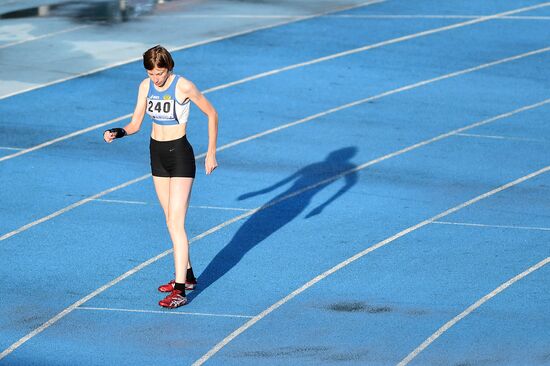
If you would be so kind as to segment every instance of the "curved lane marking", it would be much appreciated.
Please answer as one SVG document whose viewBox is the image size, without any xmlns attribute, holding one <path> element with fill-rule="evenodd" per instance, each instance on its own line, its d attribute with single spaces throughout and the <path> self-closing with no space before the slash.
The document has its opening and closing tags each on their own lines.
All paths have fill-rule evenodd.
<svg viewBox="0 0 550 366">
<path fill-rule="evenodd" d="M 232 82 L 208 89 L 203 92 L 205 94 L 255 80 L 287 71 L 350 55 L 385 46 L 437 33 L 499 18 L 511 14 L 523 12 L 550 5 L 550 2 L 538 5 L 483 17 L 468 21 L 437 28 L 404 36 L 346 51 L 330 55 L 305 62 L 295 64 L 261 73 Z M 72 133 L 43 143 L 10 155 L 0 158 L 0 162 L 34 151 L 64 140 L 105 126 L 120 120 L 132 117 L 132 113 L 116 118 L 109 121 L 100 123 L 82 130 L 76 131 Z M 374 1 L 367 4 L 368 6 L 382 1 Z"/>
<path fill-rule="evenodd" d="M 445 211 L 406 229 L 386 239 L 375 244 L 340 263 L 323 273 L 317 276 L 299 288 L 266 309 L 237 329 L 217 344 L 199 359 L 193 363 L 193 366 L 200 366 L 213 356 L 234 339 L 271 313 L 289 301 L 309 288 L 332 274 L 370 253 L 404 236 L 455 212 L 493 195 L 544 173 L 550 170 L 550 165 L 539 170 L 520 178 L 501 186 Z"/>
<path fill-rule="evenodd" d="M 265 131 L 224 145 L 217 149 L 218 152 L 257 138 L 291 127 L 349 108 L 359 105 L 391 95 L 443 80 L 458 76 L 508 62 L 550 51 L 550 47 L 540 49 L 536 50 L 495 61 L 444 75 L 408 85 L 373 96 L 362 99 L 327 110 L 293 122 L 270 129 Z M 149 178 L 152 175 L 149 173 L 115 187 L 106 190 L 70 205 L 49 215 L 21 227 L 10 232 L 0 236 L 1 241 L 20 233 L 32 227 L 49 220 L 84 204 L 120 189 Z M 548 100 L 529 106 L 521 108 L 518 111 L 535 108 L 548 102 Z M 196 159 L 203 158 L 206 154 L 204 153 L 196 156 Z M 466 129 L 458 129 L 456 133 L 462 132 Z M 471 127 L 465 128 L 470 129 Z"/>
<path fill-rule="evenodd" d="M 308 190 L 316 188 L 320 185 L 327 184 L 344 176 L 355 172 L 377 163 L 402 154 L 428 144 L 454 135 L 457 133 L 502 119 L 507 118 L 516 114 L 536 108 L 550 103 L 550 99 L 527 106 L 466 126 L 418 143 L 368 162 L 331 178 L 324 180 L 298 191 L 289 194 L 273 202 L 251 210 L 243 214 L 237 216 L 204 232 L 190 240 L 190 244 L 226 227 L 261 210 L 293 197 Z M 86 302 L 113 286 L 151 264 L 172 253 L 172 249 L 169 249 L 129 270 L 71 305 L 46 322 L 23 337 L 14 343 L 0 354 L 0 360 L 8 355 L 32 338 L 51 326 Z M 284 303 L 278 302 L 276 307 L 271 310 L 264 311 L 261 315 L 265 313 L 262 317 L 266 315 Z M 258 315 L 251 320 L 255 322 L 259 321 Z M 435 221 L 444 216 L 437 216 L 432 220 Z M 146 179 L 142 177 L 140 179 Z"/>
<path fill-rule="evenodd" d="M 506 289 L 516 282 L 522 279 L 533 272 L 541 268 L 550 262 L 550 257 L 547 257 L 533 266 L 504 283 L 477 301 L 436 331 L 419 346 L 400 362 L 396 366 L 405 366 L 439 337 L 454 325 L 474 311 L 486 302 Z"/>
</svg>

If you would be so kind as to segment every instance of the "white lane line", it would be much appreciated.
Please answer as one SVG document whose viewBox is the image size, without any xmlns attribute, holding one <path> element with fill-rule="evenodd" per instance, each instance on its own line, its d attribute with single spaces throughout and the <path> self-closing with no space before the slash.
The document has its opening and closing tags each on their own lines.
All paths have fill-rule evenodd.
<svg viewBox="0 0 550 366">
<path fill-rule="evenodd" d="M 46 147 L 51 145 L 68 139 L 88 132 L 108 125 L 121 120 L 131 117 L 132 113 L 124 116 L 115 118 L 105 122 L 100 123 L 78 131 L 50 140 L 30 148 L 24 149 L 16 153 L 0 157 L 0 162 L 7 160 L 29 153 Z"/>
<path fill-rule="evenodd" d="M 39 219 L 10 232 L 0 236 L 0 241 L 2 241 L 20 233 L 40 224 L 63 214 L 98 198 L 110 193 L 126 187 L 150 177 L 150 173 L 119 185 L 111 188 L 89 197 L 74 203 L 49 215 L 43 217 Z"/>
<path fill-rule="evenodd" d="M 261 26 L 220 36 L 215 37 L 182 46 L 173 47 L 168 50 L 171 52 L 176 52 L 181 50 L 195 47 L 215 42 L 248 34 L 263 30 L 269 29 L 296 22 L 323 16 L 332 13 L 368 6 L 386 1 L 387 0 L 370 0 L 360 4 L 338 7 L 328 11 L 321 12 L 307 16 L 284 21 L 268 25 Z M 0 96 L 0 100 L 13 96 L 38 89 L 71 80 L 77 78 L 89 75 L 106 70 L 138 61 L 142 60 L 141 56 L 134 58 L 118 62 L 102 67 L 85 72 L 77 74 L 50 82 L 37 85 L 12 93 Z"/>
<path fill-rule="evenodd" d="M 430 14 L 374 14 L 330 14 L 323 17 L 330 18 L 368 19 L 475 19 L 483 17 L 485 15 L 452 15 Z M 179 14 L 169 16 L 174 18 L 199 19 L 230 19 L 234 18 L 253 19 L 289 19 L 296 18 L 296 19 L 305 17 L 307 15 L 288 15 L 236 14 Z M 550 20 L 550 16 L 506 16 L 497 18 L 504 20 Z"/>
<path fill-rule="evenodd" d="M 519 230 L 525 230 L 546 231 L 550 231 L 550 228 L 546 227 L 519 226 L 503 225 L 496 225 L 486 224 L 474 223 L 456 222 L 440 221 L 436 221 L 432 224 L 448 225 L 465 226 L 477 227 L 490 228 L 499 228 Z"/>
<path fill-rule="evenodd" d="M 234 18 L 253 19 L 302 19 L 308 16 L 306 15 L 280 15 L 244 14 L 177 14 L 175 15 L 170 15 L 170 18 L 178 18 L 195 19 L 193 18 L 202 19 L 222 19 L 226 18 L 230 19 Z"/>
<path fill-rule="evenodd" d="M 0 360 L 7 356 L 23 344 L 49 327 L 86 302 L 125 278 L 145 267 L 163 257 L 171 252 L 171 250 L 162 253 L 141 264 L 110 282 L 76 302 L 43 324 L 26 335 L 6 349 L 0 354 Z"/>
<path fill-rule="evenodd" d="M 223 207 L 216 206 L 196 205 L 189 205 L 189 208 L 208 209 L 216 210 L 237 211 L 249 211 L 250 209 L 245 208 Z M 120 200 L 108 199 L 99 199 L 99 198 L 92 201 L 111 203 L 126 204 L 148 205 L 152 203 L 141 201 Z"/>
<path fill-rule="evenodd" d="M 92 201 L 103 202 L 111 203 L 126 204 L 132 204 L 145 205 L 149 204 L 147 202 L 139 201 L 120 200 L 105 199 L 101 199 L 97 198 L 99 199 L 95 199 Z"/>
<path fill-rule="evenodd" d="M 482 17 L 471 20 L 416 33 L 404 36 L 357 48 L 330 55 L 305 62 L 300 63 L 262 73 L 233 82 L 220 87 L 215 87 L 208 90 L 212 91 L 217 90 L 247 82 L 268 76 L 299 68 L 350 55 L 363 52 L 369 50 L 386 46 L 437 33 L 459 28 L 495 19 L 511 14 L 532 10 L 541 7 L 549 6 L 550 2 L 545 3 L 530 7 L 509 11 L 502 13 Z"/>
<path fill-rule="evenodd" d="M 432 83 L 461 75 L 503 63 L 542 53 L 549 51 L 550 47 L 541 49 L 492 62 L 467 69 L 451 73 L 434 78 L 411 84 L 376 95 L 347 104 L 292 122 L 234 142 L 226 145 L 221 150 L 244 142 L 294 126 L 321 117 L 352 107 L 385 97 Z M 549 99 L 523 108 L 532 109 L 548 103 Z M 455 130 L 454 135 L 471 128 Z M 521 108 L 510 113 L 514 114 L 525 110 Z M 501 115 L 493 118 L 501 119 L 503 115 Z M 479 125 L 487 123 L 488 122 L 484 122 Z M 510 115 L 506 114 L 506 117 Z"/>
<path fill-rule="evenodd" d="M 483 15 L 439 15 L 435 14 L 433 15 L 429 15 L 417 14 L 412 15 L 380 14 L 366 14 L 362 15 L 358 14 L 357 15 L 349 14 L 335 14 L 333 15 L 328 15 L 325 17 L 336 18 L 344 18 L 371 19 L 475 19 L 483 17 Z M 505 16 L 497 18 L 503 20 L 550 20 L 550 16 Z"/>
<path fill-rule="evenodd" d="M 405 366 L 439 337 L 454 325 L 474 311 L 486 302 L 500 293 L 512 285 L 550 262 L 550 257 L 548 257 L 504 283 L 474 303 L 461 313 L 441 327 L 406 357 L 402 361 L 397 364 L 397 366 Z"/>
<path fill-rule="evenodd" d="M 91 25 L 80 25 L 82 26 L 78 26 L 66 29 L 59 31 L 48 33 L 38 36 L 31 37 L 21 40 L 1 45 L 0 44 L 0 49 L 4 49 L 5 48 L 14 46 L 33 41 L 38 40 L 57 35 L 70 32 L 81 29 L 91 27 Z"/>
<path fill-rule="evenodd" d="M 195 205 L 191 205 L 188 207 L 192 208 L 207 209 L 219 210 L 236 211 L 248 211 L 251 209 L 243 208 L 224 207 L 214 206 Z"/>
<path fill-rule="evenodd" d="M 507 17 L 502 18 L 504 19 L 521 20 L 550 20 L 550 16 L 511 16 Z"/>
<path fill-rule="evenodd" d="M 428 144 L 445 138 L 451 136 L 456 133 L 501 119 L 509 117 L 518 113 L 536 108 L 546 104 L 550 103 L 550 99 L 517 109 L 513 111 L 481 121 L 416 144 L 379 158 L 366 163 L 355 169 L 350 170 L 341 174 L 312 185 L 301 190 L 290 194 L 271 204 L 258 207 L 224 222 L 198 235 L 190 240 L 191 244 L 211 234 L 245 218 L 261 210 L 323 184 L 328 184 L 331 180 L 335 180 L 369 166 Z M 172 249 L 170 249 L 140 264 L 79 300 L 59 313 L 55 316 L 14 343 L 0 354 L 0 360 L 43 331 L 83 304 L 113 286 L 151 264 L 172 253 Z M 147 175 L 137 179 L 145 179 L 151 175 Z M 205 156 L 204 152 L 201 157 Z"/>
<path fill-rule="evenodd" d="M 40 144 L 30 148 L 22 150 L 17 153 L 0 157 L 0 162 L 1 162 L 38 150 L 59 142 L 69 139 L 106 126 L 113 123 L 126 119 L 132 118 L 132 113 L 130 113 L 125 115 L 85 128 Z M 276 69 L 271 71 L 258 74 L 232 82 L 224 84 L 204 90 L 202 94 L 207 94 L 215 91 L 224 89 L 258 79 L 272 75 L 272 73 L 279 73 L 283 69 Z M 376 1 L 370 1 L 366 3 L 368 5 L 386 1 L 384 0 L 380 0 Z M 296 68 L 301 66 L 292 65 L 291 68 Z M 189 48 L 197 45 L 191 45 L 188 47 L 183 48 Z M 316 59 L 309 62 L 315 63 Z M 1 96 L 0 100 L 3 99 Z"/>
<path fill-rule="evenodd" d="M 410 40 L 416 38 L 461 27 L 498 18 L 504 14 L 532 10 L 534 7 L 529 7 L 520 9 L 481 18 L 471 21 L 458 23 L 451 25 L 396 38 L 370 45 L 334 54 L 316 59 L 261 73 L 232 82 L 207 89 L 202 93 L 205 94 L 224 89 L 262 78 L 281 73 L 287 71 L 342 57 L 380 47 Z M 82 130 L 63 136 L 28 149 L 22 151 L 16 154 L 8 155 L 0 158 L 0 162 L 46 147 L 52 144 L 105 126 L 111 123 L 132 117 L 131 113 L 106 122 L 100 123 Z M 537 7 L 550 5 L 550 3 L 546 3 L 535 6 Z M 370 3 L 373 4 L 382 1 L 374 1 Z"/>
<path fill-rule="evenodd" d="M 504 140 L 524 141 L 528 142 L 545 142 L 544 140 L 538 139 L 523 138 L 515 137 L 502 136 L 498 135 L 493 135 L 475 134 L 462 133 L 456 135 L 459 136 L 477 138 L 493 139 Z"/>
<path fill-rule="evenodd" d="M 181 315 L 203 316 L 210 317 L 219 317 L 242 318 L 252 318 L 252 316 L 231 314 L 222 314 L 206 313 L 188 312 L 168 310 L 164 311 L 145 310 L 129 309 L 111 308 L 89 307 L 77 307 L 76 310 L 85 310 L 100 311 L 123 312 L 143 313 L 158 314 Z"/>
<path fill-rule="evenodd" d="M 24 148 L 7 147 L 6 147 L 0 147 L 0 150 L 11 150 L 15 151 L 24 150 Z"/>
<path fill-rule="evenodd" d="M 212 348 L 198 360 L 193 363 L 193 366 L 198 366 L 203 364 L 234 339 L 271 313 L 289 301 L 315 284 L 326 278 L 332 274 L 370 253 L 396 240 L 431 223 L 491 196 L 502 191 L 542 174 L 550 170 L 550 166 L 546 167 L 501 186 L 445 211 L 406 229 L 384 240 L 377 243 L 342 262 L 314 278 L 282 299 L 272 305 L 238 328 Z"/>
<path fill-rule="evenodd" d="M 495 61 L 444 75 L 408 85 L 359 100 L 309 116 L 305 118 L 283 125 L 277 127 L 224 145 L 217 149 L 217 151 L 222 151 L 226 149 L 263 136 L 325 116 L 349 108 L 391 95 L 416 88 L 422 86 L 435 82 L 447 79 L 504 63 L 539 54 L 550 51 L 550 47 L 540 49 L 536 50 Z M 50 215 L 33 222 L 0 237 L 1 241 L 28 229 L 38 224 L 48 220 L 90 201 L 90 200 L 99 198 L 118 189 L 120 189 L 115 187 L 99 193 L 91 197 L 75 203 Z M 550 100 L 546 100 L 535 104 L 524 107 L 510 113 L 514 114 L 524 110 L 535 108 L 542 105 L 547 104 Z M 150 173 L 130 181 L 136 183 L 150 177 Z M 453 134 L 460 133 L 473 127 L 466 127 L 453 131 Z M 125 187 L 133 183 L 126 183 L 118 187 Z M 196 157 L 197 159 L 206 156 L 204 153 Z M 478 126 L 487 123 L 482 121 L 484 123 L 476 124 Z M 499 119 L 502 115 L 493 118 Z"/>
</svg>

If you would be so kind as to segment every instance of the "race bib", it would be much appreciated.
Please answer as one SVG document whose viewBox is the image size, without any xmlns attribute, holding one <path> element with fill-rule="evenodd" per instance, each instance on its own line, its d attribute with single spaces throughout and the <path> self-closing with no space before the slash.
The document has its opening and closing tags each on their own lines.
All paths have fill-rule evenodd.
<svg viewBox="0 0 550 366">
<path fill-rule="evenodd" d="M 146 110 L 148 115 L 157 120 L 171 120 L 175 119 L 175 100 L 171 99 L 166 100 L 156 99 L 151 99 L 147 98 L 147 106 Z"/>
</svg>

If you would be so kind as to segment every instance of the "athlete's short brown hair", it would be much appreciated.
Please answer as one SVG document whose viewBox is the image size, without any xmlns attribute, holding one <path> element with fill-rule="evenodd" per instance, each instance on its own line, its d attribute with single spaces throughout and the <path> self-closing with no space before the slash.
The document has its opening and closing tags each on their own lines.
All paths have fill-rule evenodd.
<svg viewBox="0 0 550 366">
<path fill-rule="evenodd" d="M 165 68 L 172 72 L 174 66 L 174 62 L 170 53 L 163 47 L 159 45 L 156 45 L 146 51 L 143 55 L 143 63 L 146 70 L 151 70 L 155 68 Z"/>
</svg>

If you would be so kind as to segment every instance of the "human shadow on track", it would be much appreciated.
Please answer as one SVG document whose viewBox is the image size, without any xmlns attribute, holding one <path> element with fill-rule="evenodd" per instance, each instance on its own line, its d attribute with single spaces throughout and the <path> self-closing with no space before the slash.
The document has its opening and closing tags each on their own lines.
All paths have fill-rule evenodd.
<svg viewBox="0 0 550 366">
<path fill-rule="evenodd" d="M 315 195 L 324 188 L 337 180 L 330 180 L 323 184 L 319 182 L 335 177 L 357 167 L 350 160 L 357 154 L 357 147 L 347 147 L 332 152 L 322 161 L 308 165 L 290 176 L 264 189 L 242 195 L 238 198 L 241 200 L 268 193 L 284 185 L 294 182 L 292 186 L 262 206 L 260 210 L 248 218 L 230 241 L 213 259 L 199 276 L 197 289 L 187 295 L 190 301 L 237 265 L 244 255 L 257 245 L 300 215 L 307 207 Z M 358 172 L 351 172 L 344 176 L 346 184 L 326 201 L 309 212 L 305 217 L 309 218 L 319 214 L 330 204 L 356 184 L 358 180 Z M 318 185 L 292 197 L 284 199 L 286 196 L 305 189 L 316 184 Z"/>
</svg>

